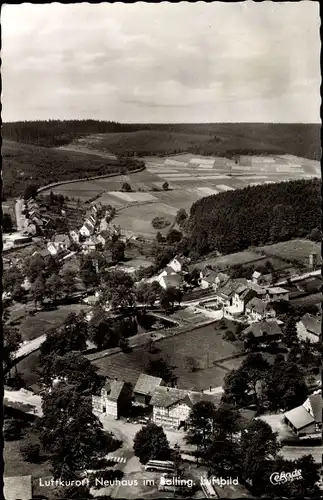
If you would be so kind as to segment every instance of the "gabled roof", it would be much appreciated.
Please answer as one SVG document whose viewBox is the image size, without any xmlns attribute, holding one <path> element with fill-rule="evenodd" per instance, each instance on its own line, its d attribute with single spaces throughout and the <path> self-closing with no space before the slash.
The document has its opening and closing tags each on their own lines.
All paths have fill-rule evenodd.
<svg viewBox="0 0 323 500">
<path fill-rule="evenodd" d="M 222 394 L 205 394 L 200 392 L 168 387 L 157 387 L 154 392 L 151 402 L 152 406 L 167 408 L 176 404 L 182 402 L 186 404 L 191 407 L 195 404 L 202 401 L 209 401 L 216 405 L 220 404 Z"/>
<path fill-rule="evenodd" d="M 318 394 L 313 394 L 308 397 L 309 401 L 311 405 L 314 417 L 314 419 L 316 423 L 322 423 L 323 400 L 321 393 L 316 393 Z"/>
<path fill-rule="evenodd" d="M 123 381 L 114 380 L 112 381 L 107 381 L 105 385 L 105 388 L 107 392 L 107 398 L 112 401 L 116 401 L 117 402 L 120 396 L 125 384 Z"/>
<path fill-rule="evenodd" d="M 251 324 L 250 326 L 243 331 L 243 336 L 246 336 L 250 331 L 254 336 L 256 338 L 260 338 L 264 336 L 277 336 L 282 334 L 282 331 L 278 324 L 279 323 L 275 320 L 272 320 L 268 321 L 262 321 Z"/>
<path fill-rule="evenodd" d="M 185 258 L 177 255 L 170 261 L 173 262 L 175 260 L 182 265 L 185 263 Z"/>
<path fill-rule="evenodd" d="M 142 373 L 139 377 L 136 384 L 134 388 L 134 393 L 136 393 L 144 395 L 152 395 L 155 389 L 163 383 L 162 378 L 158 377 L 156 377 Z"/>
<path fill-rule="evenodd" d="M 243 279 L 230 279 L 220 288 L 219 293 L 220 293 L 228 297 L 234 293 L 240 286 L 241 289 L 241 284 L 245 286 L 244 290 L 245 289 L 247 284 L 248 284 L 247 280 Z"/>
<path fill-rule="evenodd" d="M 83 226 L 84 227 L 90 231 L 93 231 L 94 226 L 93 225 L 90 221 L 86 221 Z"/>
<path fill-rule="evenodd" d="M 100 236 L 102 236 L 104 238 L 110 238 L 110 232 L 107 230 L 103 230 L 100 232 Z"/>
<path fill-rule="evenodd" d="M 262 300 L 257 297 L 255 297 L 251 299 L 246 306 L 246 308 L 251 309 L 256 312 L 260 314 L 263 314 L 267 307 L 267 304 Z"/>
<path fill-rule="evenodd" d="M 303 324 L 307 331 L 316 335 L 319 336 L 321 335 L 321 330 L 322 330 L 321 326 L 321 322 L 317 317 L 313 316 L 308 313 L 306 313 L 300 320 Z"/>
<path fill-rule="evenodd" d="M 301 406 L 295 408 L 285 413 L 284 416 L 289 420 L 296 430 L 299 430 L 305 427 L 306 427 L 314 422 L 313 418 L 307 410 L 301 405 Z"/>
<path fill-rule="evenodd" d="M 26 476 L 20 476 L 4 477 L 4 495 L 6 500 L 30 500 L 32 497 L 32 475 Z"/>
<path fill-rule="evenodd" d="M 173 405 L 185 399 L 188 391 L 175 388 L 167 387 L 156 387 L 153 394 L 150 404 L 157 407 L 168 407 Z"/>
</svg>

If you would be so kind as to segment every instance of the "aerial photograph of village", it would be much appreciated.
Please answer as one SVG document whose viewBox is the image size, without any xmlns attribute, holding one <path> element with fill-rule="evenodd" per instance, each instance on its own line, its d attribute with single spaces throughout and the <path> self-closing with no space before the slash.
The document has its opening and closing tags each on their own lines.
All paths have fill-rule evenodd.
<svg viewBox="0 0 323 500">
<path fill-rule="evenodd" d="M 322 438 L 322 239 L 319 2 L 298 2 L 170 3 L 32 4 L 2 5 L 2 234 L 3 430 L 3 499 L 8 500 L 222 498 L 323 498 Z"/>
</svg>

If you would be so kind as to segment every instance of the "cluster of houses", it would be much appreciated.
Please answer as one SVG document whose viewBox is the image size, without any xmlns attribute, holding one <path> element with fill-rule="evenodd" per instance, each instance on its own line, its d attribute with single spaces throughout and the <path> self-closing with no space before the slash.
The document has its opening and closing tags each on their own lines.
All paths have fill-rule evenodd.
<svg viewBox="0 0 323 500">
<path fill-rule="evenodd" d="M 189 259 L 178 255 L 172 259 L 169 263 L 158 275 L 148 279 L 147 282 L 149 283 L 158 282 L 162 288 L 165 289 L 172 287 L 177 288 L 182 288 L 184 281 L 184 277 L 186 273 L 187 275 L 186 267 L 189 262 Z"/>
<path fill-rule="evenodd" d="M 25 207 L 28 213 L 28 221 L 27 225 L 26 230 L 29 234 L 33 236 L 40 232 L 40 234 L 45 226 L 50 222 L 50 218 L 47 213 L 47 208 L 43 205 L 34 199 L 30 198 L 25 202 Z"/>
<path fill-rule="evenodd" d="M 209 401 L 218 406 L 221 400 L 223 389 L 210 387 L 208 390 L 200 391 L 168 387 L 161 378 L 141 373 L 133 389 L 130 384 L 117 380 L 111 380 L 107 379 L 100 396 L 92 396 L 93 410 L 107 415 L 117 419 L 126 414 L 126 410 L 131 406 L 139 406 L 146 409 L 153 423 L 160 426 L 176 430 L 186 426 L 192 408 L 197 402 Z M 289 426 L 298 437 L 318 438 L 322 429 L 322 397 L 320 389 L 309 396 L 302 405 L 285 413 L 283 417 L 284 422 Z"/>
</svg>

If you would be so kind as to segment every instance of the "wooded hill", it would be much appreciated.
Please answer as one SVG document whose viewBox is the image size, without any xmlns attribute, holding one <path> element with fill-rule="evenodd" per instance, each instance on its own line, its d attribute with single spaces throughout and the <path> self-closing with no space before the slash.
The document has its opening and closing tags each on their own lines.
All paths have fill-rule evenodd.
<svg viewBox="0 0 323 500">
<path fill-rule="evenodd" d="M 321 158 L 320 124 L 234 123 L 178 124 L 123 124 L 111 121 L 85 120 L 49 120 L 45 121 L 3 123 L 2 133 L 4 138 L 15 141 L 42 146 L 50 147 L 68 144 L 83 137 L 89 137 L 89 145 L 91 141 L 90 136 L 94 135 L 95 148 L 110 149 L 112 153 L 123 155 L 165 155 L 186 152 L 195 154 L 231 157 L 235 154 L 289 154 L 317 160 Z M 107 134 L 98 140 L 97 134 Z"/>
<path fill-rule="evenodd" d="M 5 199 L 10 197 L 23 195 L 25 189 L 28 184 L 40 186 L 59 181 L 71 180 L 93 176 L 121 172 L 125 169 L 127 171 L 138 168 L 144 162 L 133 159 L 115 160 L 99 157 L 94 155 L 48 148 L 4 140 L 2 146 L 3 169 L 2 170 L 3 181 L 2 198 Z"/>
<path fill-rule="evenodd" d="M 317 179 L 309 179 L 246 187 L 240 190 L 224 192 L 203 198 L 192 204 L 189 221 L 190 233 L 188 248 L 198 255 L 204 255 L 215 250 L 225 254 L 244 250 L 251 246 L 259 246 L 287 240 L 298 237 L 305 237 L 315 228 L 321 228 L 322 215 L 321 210 L 321 181 Z"/>
</svg>

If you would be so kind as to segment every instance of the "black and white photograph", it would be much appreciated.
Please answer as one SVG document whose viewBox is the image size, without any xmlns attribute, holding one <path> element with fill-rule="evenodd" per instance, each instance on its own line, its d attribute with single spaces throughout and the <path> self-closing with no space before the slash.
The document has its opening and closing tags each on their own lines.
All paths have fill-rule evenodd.
<svg viewBox="0 0 323 500">
<path fill-rule="evenodd" d="M 280 2 L 240 2 L 179 2 L 3 4 L 1 9 L 2 65 L 2 293 L 4 448 L 3 499 L 8 500 L 206 499 L 323 498 L 322 438 L 322 261 L 320 12 L 318 1 Z"/>
</svg>

